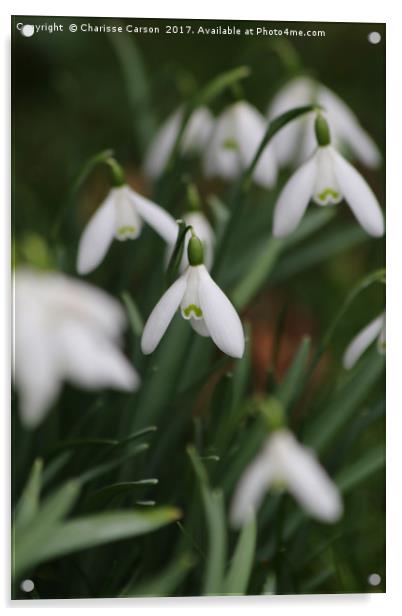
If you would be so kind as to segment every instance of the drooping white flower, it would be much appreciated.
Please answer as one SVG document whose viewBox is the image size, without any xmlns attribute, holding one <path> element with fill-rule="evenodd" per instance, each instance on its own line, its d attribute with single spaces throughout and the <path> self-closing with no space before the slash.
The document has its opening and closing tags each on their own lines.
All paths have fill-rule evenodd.
<svg viewBox="0 0 402 616">
<path fill-rule="evenodd" d="M 187 226 L 191 226 L 193 229 L 196 235 L 202 242 L 204 251 L 204 262 L 205 266 L 209 271 L 211 268 L 213 263 L 215 236 L 214 232 L 205 214 L 201 211 L 189 211 L 183 215 L 183 219 Z M 189 238 L 187 233 L 185 240 L 183 254 L 180 267 L 181 272 L 185 270 L 189 264 L 187 254 Z M 167 247 L 166 262 L 168 263 L 174 248 L 174 244 Z"/>
<path fill-rule="evenodd" d="M 372 321 L 359 332 L 352 340 L 345 351 L 343 359 L 343 364 L 346 369 L 351 369 L 356 363 L 370 345 L 376 340 L 379 352 L 385 354 L 385 313 L 382 313 Z"/>
<path fill-rule="evenodd" d="M 341 152 L 345 148 L 358 160 L 365 165 L 373 168 L 378 167 L 381 161 L 381 157 L 378 147 L 370 136 L 361 125 L 353 111 L 340 97 L 327 87 L 309 77 L 297 77 L 284 86 L 275 96 L 268 110 L 268 116 L 270 120 L 296 107 L 312 104 L 318 104 L 322 106 L 333 135 L 333 143 Z M 315 148 L 314 127 L 314 111 L 301 117 L 289 123 L 274 136 L 272 143 L 278 161 L 281 166 L 292 165 L 298 165 L 306 160 L 313 152 Z"/>
<path fill-rule="evenodd" d="M 267 129 L 267 122 L 263 115 L 254 107 L 245 101 L 239 101 L 224 110 L 217 120 L 213 133 L 204 155 L 204 166 L 207 177 L 220 177 L 226 180 L 235 180 L 250 165 Z M 253 181 L 265 188 L 270 188 L 275 185 L 277 174 L 277 166 L 272 147 L 268 145 L 263 152 L 253 174 Z"/>
<path fill-rule="evenodd" d="M 147 153 L 144 165 L 144 170 L 147 176 L 153 179 L 158 178 L 164 170 L 176 141 L 180 128 L 183 117 L 183 110 L 181 108 L 167 118 L 157 133 L 151 144 Z M 214 120 L 212 115 L 206 107 L 198 107 L 192 114 L 187 124 L 182 137 L 180 146 L 182 155 L 198 153 L 199 155 L 204 149 L 210 137 L 213 127 Z"/>
<path fill-rule="evenodd" d="M 159 206 L 134 191 L 127 184 L 112 188 L 103 202 L 90 219 L 85 228 L 81 237 L 78 250 L 77 271 L 81 274 L 87 274 L 97 267 L 105 256 L 114 238 L 121 241 L 129 239 L 135 239 L 140 235 L 144 220 L 149 225 L 168 243 L 174 242 L 177 235 L 177 225 L 172 216 Z"/>
<path fill-rule="evenodd" d="M 252 512 L 258 509 L 267 491 L 276 484 L 283 486 L 289 491 L 303 509 L 312 516 L 324 522 L 331 523 L 336 522 L 342 514 L 343 508 L 341 497 L 339 491 L 311 450 L 300 444 L 289 430 L 283 428 L 273 432 L 268 438 L 261 452 L 251 463 L 242 476 L 237 486 L 231 507 L 230 517 L 233 527 L 240 527 L 246 522 Z"/>
<path fill-rule="evenodd" d="M 384 234 L 384 221 L 382 211 L 374 193 L 365 180 L 352 165 L 341 156 L 332 145 L 318 146 L 313 154 L 288 180 L 279 196 L 275 207 L 273 221 L 273 234 L 278 237 L 286 236 L 292 233 L 298 226 L 311 199 L 320 206 L 327 206 L 336 204 L 345 199 L 359 223 L 368 234 L 378 237 Z"/>
<path fill-rule="evenodd" d="M 39 273 L 31 269 L 19 268 L 15 275 L 15 287 L 14 356 L 13 375 L 19 395 L 19 407 L 22 423 L 29 428 L 37 426 L 56 399 L 65 380 L 85 389 L 95 390 L 107 387 L 130 391 L 139 387 L 139 378 L 135 370 L 119 349 L 119 338 L 125 323 L 124 311 L 117 301 L 98 288 L 58 273 Z"/>
<path fill-rule="evenodd" d="M 144 354 L 151 354 L 158 345 L 179 306 L 183 318 L 189 321 L 194 330 L 200 335 L 206 337 L 210 336 L 216 345 L 227 355 L 237 358 L 243 357 L 244 349 L 244 333 L 240 319 L 235 309 L 229 300 L 219 287 L 212 279 L 203 263 L 202 254 L 202 244 L 198 238 L 192 237 L 189 243 L 188 256 L 190 264 L 185 271 L 168 289 L 156 305 L 150 315 L 144 328 L 141 343 L 141 347 Z"/>
</svg>

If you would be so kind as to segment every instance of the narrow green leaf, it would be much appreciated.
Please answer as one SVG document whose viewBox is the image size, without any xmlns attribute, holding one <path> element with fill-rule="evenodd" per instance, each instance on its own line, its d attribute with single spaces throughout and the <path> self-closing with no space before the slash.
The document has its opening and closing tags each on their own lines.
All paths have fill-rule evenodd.
<svg viewBox="0 0 402 616">
<path fill-rule="evenodd" d="M 232 301 L 239 310 L 243 309 L 268 277 L 274 266 L 280 254 L 283 244 L 283 240 L 271 237 L 267 241 L 266 245 L 257 258 L 254 266 L 249 272 L 237 285 L 231 294 Z"/>
<path fill-rule="evenodd" d="M 134 36 L 125 33 L 122 33 L 117 37 L 112 34 L 109 37 L 109 41 L 117 57 L 124 80 L 131 112 L 133 134 L 143 153 L 147 150 L 150 140 L 156 131 L 155 119 L 152 112 L 151 98 L 148 78 L 140 49 L 136 43 Z"/>
<path fill-rule="evenodd" d="M 170 259 L 168 265 L 166 272 L 166 277 L 167 285 L 170 286 L 176 279 L 179 273 L 183 255 L 185 243 L 186 236 L 191 227 L 186 225 L 186 223 L 182 220 L 177 220 L 178 228 L 178 233 L 176 242 Z"/>
<path fill-rule="evenodd" d="M 240 66 L 223 73 L 217 76 L 211 81 L 197 94 L 196 101 L 197 106 L 208 105 L 228 88 L 232 86 L 241 80 L 248 77 L 251 73 L 250 68 L 246 66 Z"/>
<path fill-rule="evenodd" d="M 281 401 L 285 409 L 289 409 L 289 406 L 293 403 L 299 392 L 305 376 L 307 368 L 311 344 L 310 338 L 307 337 L 302 340 L 290 366 L 276 393 L 276 397 Z"/>
<path fill-rule="evenodd" d="M 254 514 L 244 526 L 239 537 L 230 567 L 223 585 L 223 589 L 224 594 L 235 595 L 242 595 L 246 593 L 252 569 L 254 557 L 256 540 L 256 523 Z"/>
<path fill-rule="evenodd" d="M 212 491 L 210 488 L 206 471 L 197 454 L 193 447 L 189 447 L 188 452 L 200 485 L 208 530 L 208 550 L 203 588 L 203 595 L 219 594 L 222 590 L 223 579 L 226 554 L 226 531 L 224 507 L 223 494 L 221 490 Z"/>
<path fill-rule="evenodd" d="M 128 461 L 147 450 L 149 447 L 148 443 L 141 443 L 134 448 L 126 454 L 111 461 L 100 464 L 82 473 L 78 477 L 81 483 L 85 483 L 96 479 L 114 469 L 122 466 Z"/>
<path fill-rule="evenodd" d="M 178 519 L 181 515 L 179 510 L 170 507 L 166 507 L 145 512 L 135 511 L 116 511 L 109 513 L 103 513 L 77 518 L 62 524 L 47 526 L 47 535 L 40 541 L 32 542 L 34 549 L 27 550 L 27 545 L 23 545 L 23 551 L 16 560 L 18 564 L 17 576 L 27 569 L 31 568 L 41 562 L 77 551 L 101 545 L 122 539 L 136 536 L 151 532 Z"/>
<path fill-rule="evenodd" d="M 384 468 L 386 459 L 384 445 L 380 445 L 371 449 L 354 463 L 349 465 L 340 472 L 336 478 L 336 482 L 341 491 L 345 493 L 353 489 L 367 479 L 374 473 L 383 468 Z"/>
<path fill-rule="evenodd" d="M 78 497 L 81 487 L 79 481 L 71 480 L 66 483 L 47 498 L 37 511 L 36 515 L 31 519 L 30 523 L 22 528 L 14 529 L 13 533 L 14 541 L 13 564 L 13 575 L 17 578 L 27 569 L 35 563 L 36 556 L 46 545 L 53 530 L 58 524 L 70 511 Z"/>
<path fill-rule="evenodd" d="M 331 399 L 326 407 L 319 416 L 310 426 L 307 430 L 304 439 L 306 443 L 314 448 L 316 452 L 321 453 L 331 441 L 347 423 L 352 416 L 357 406 L 363 402 L 369 390 L 383 372 L 385 360 L 374 348 L 372 352 L 366 358 L 362 359 L 357 369 L 339 389 L 339 390 L 331 395 Z"/>
<path fill-rule="evenodd" d="M 326 234 L 321 234 L 314 238 L 306 244 L 296 250 L 289 253 L 279 263 L 272 276 L 272 281 L 275 282 L 285 280 L 332 257 L 361 244 L 368 241 L 368 236 L 359 228 L 354 226 L 350 226 L 342 229 L 338 228 Z"/>
<path fill-rule="evenodd" d="M 120 294 L 125 305 L 127 312 L 130 326 L 133 332 L 134 336 L 139 337 L 142 335 L 144 324 L 141 314 L 136 304 L 128 291 L 125 291 Z"/>
<path fill-rule="evenodd" d="M 314 104 L 294 108 L 274 118 L 269 124 L 265 134 L 249 166 L 245 172 L 242 181 L 243 186 L 248 184 L 251 178 L 261 156 L 266 147 L 271 140 L 281 129 L 294 120 L 305 114 L 318 109 L 318 105 Z"/>
<path fill-rule="evenodd" d="M 185 554 L 174 561 L 160 574 L 153 579 L 145 582 L 140 583 L 124 590 L 121 597 L 152 597 L 173 596 L 175 590 L 194 566 L 196 562 L 192 556 Z"/>
<path fill-rule="evenodd" d="M 144 479 L 136 481 L 120 482 L 105 486 L 95 491 L 88 499 L 91 506 L 104 504 L 116 496 L 132 492 L 132 491 L 145 486 L 154 485 L 158 484 L 158 479 L 154 478 Z"/>
<path fill-rule="evenodd" d="M 15 528 L 18 530 L 32 521 L 38 510 L 39 506 L 39 500 L 42 483 L 43 459 L 37 459 L 34 463 L 27 483 L 18 503 L 15 516 Z"/>
</svg>

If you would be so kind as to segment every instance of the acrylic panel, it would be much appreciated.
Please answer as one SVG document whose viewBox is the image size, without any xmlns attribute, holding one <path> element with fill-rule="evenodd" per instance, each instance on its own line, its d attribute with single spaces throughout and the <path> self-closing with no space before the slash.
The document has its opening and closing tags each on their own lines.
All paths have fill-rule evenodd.
<svg viewBox="0 0 402 616">
<path fill-rule="evenodd" d="M 14 334 L 12 441 L 12 597 L 20 600 L 173 596 L 303 594 L 385 592 L 385 24 L 323 23 L 16 16 L 12 17 L 12 119 Z"/>
</svg>

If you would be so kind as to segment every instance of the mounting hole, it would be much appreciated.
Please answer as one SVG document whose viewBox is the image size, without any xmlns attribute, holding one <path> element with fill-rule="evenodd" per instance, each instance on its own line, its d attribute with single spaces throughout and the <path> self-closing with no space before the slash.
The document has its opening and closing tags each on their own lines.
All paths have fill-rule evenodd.
<svg viewBox="0 0 402 616">
<path fill-rule="evenodd" d="M 373 573 L 369 575 L 368 579 L 368 583 L 372 586 L 378 586 L 381 582 L 381 577 L 380 575 L 376 573 Z"/>
<path fill-rule="evenodd" d="M 26 579 L 22 581 L 20 586 L 21 590 L 27 593 L 29 593 L 33 591 L 34 589 L 34 582 L 30 579 Z"/>
<path fill-rule="evenodd" d="M 379 32 L 375 31 L 368 33 L 368 40 L 370 43 L 375 45 L 376 44 L 380 43 L 381 39 L 381 35 Z"/>
</svg>

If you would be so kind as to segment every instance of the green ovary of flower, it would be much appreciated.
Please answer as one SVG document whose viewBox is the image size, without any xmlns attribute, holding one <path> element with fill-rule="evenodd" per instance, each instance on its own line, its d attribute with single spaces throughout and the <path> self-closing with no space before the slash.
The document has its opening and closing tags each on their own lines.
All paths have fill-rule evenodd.
<svg viewBox="0 0 402 616">
<path fill-rule="evenodd" d="M 136 230 L 137 229 L 133 226 L 122 226 L 117 229 L 117 234 L 119 237 L 123 237 L 129 234 L 135 234 Z"/>
<path fill-rule="evenodd" d="M 334 199 L 339 199 L 340 195 L 338 192 L 330 188 L 326 188 L 325 190 L 318 194 L 318 196 L 319 200 L 325 203 L 326 203 L 329 197 L 331 197 Z"/>
<path fill-rule="evenodd" d="M 222 142 L 222 148 L 229 150 L 234 150 L 234 151 L 238 150 L 238 143 L 235 139 L 231 138 L 228 138 Z"/>
<path fill-rule="evenodd" d="M 198 306 L 194 304 L 189 304 L 183 311 L 184 315 L 189 318 L 191 315 L 191 313 L 195 313 L 193 314 L 198 318 L 202 318 L 203 314 L 202 310 Z"/>
</svg>

